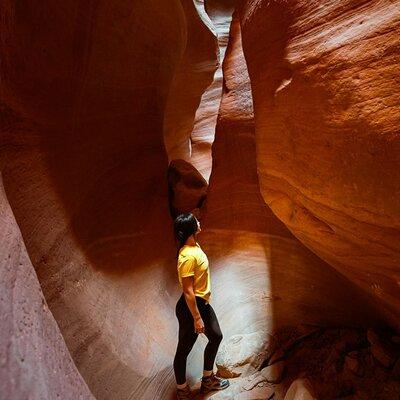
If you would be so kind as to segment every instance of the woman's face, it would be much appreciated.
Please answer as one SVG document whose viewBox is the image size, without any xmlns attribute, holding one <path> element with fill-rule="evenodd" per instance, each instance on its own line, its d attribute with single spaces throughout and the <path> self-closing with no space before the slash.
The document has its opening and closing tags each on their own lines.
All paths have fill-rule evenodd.
<svg viewBox="0 0 400 400">
<path fill-rule="evenodd" d="M 200 221 L 196 218 L 197 225 L 198 227 L 196 233 L 196 234 L 200 232 L 201 232 L 201 230 Z"/>
</svg>

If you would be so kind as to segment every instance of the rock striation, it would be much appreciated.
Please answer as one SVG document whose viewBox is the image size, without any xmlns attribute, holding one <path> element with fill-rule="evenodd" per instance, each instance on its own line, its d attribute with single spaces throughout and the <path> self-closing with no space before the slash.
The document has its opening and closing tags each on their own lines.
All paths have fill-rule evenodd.
<svg viewBox="0 0 400 400">
<path fill-rule="evenodd" d="M 399 124 L 400 120 L 399 73 L 399 57 L 400 1 L 362 1 L 326 2 L 297 0 L 293 1 L 243 1 L 241 5 L 241 22 L 243 34 L 243 47 L 250 75 L 254 104 L 257 154 L 257 167 L 263 198 L 294 235 L 313 251 L 373 297 L 388 321 L 398 328 L 400 304 L 399 290 L 400 232 L 400 145 Z"/>
</svg>

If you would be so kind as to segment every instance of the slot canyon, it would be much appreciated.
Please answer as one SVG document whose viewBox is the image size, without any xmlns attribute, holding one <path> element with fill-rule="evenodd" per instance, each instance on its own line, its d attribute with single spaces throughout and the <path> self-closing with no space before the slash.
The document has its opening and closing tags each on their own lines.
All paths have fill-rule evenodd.
<svg viewBox="0 0 400 400">
<path fill-rule="evenodd" d="M 206 338 L 200 335 L 188 358 L 187 377 L 197 399 L 255 400 L 366 399 L 400 400 L 400 0 L 114 0 L 24 1 L 3 0 L 0 4 L 1 19 L 0 54 L 0 258 L 0 400 L 136 400 L 175 399 L 176 384 L 172 365 L 179 337 L 175 306 L 182 291 L 178 281 L 173 221 L 180 213 L 193 212 L 203 224 L 198 239 L 210 262 L 212 303 L 224 335 L 217 355 L 215 370 L 230 381 L 229 388 L 204 395 L 198 392 Z"/>
</svg>

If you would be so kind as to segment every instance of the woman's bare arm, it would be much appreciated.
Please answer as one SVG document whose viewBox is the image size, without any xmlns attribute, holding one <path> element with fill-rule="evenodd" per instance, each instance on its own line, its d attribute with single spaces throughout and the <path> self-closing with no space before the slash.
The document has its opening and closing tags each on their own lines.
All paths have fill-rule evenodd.
<svg viewBox="0 0 400 400">
<path fill-rule="evenodd" d="M 183 291 L 188 308 L 189 308 L 194 320 L 194 325 L 195 331 L 199 333 L 204 332 L 204 325 L 199 311 L 197 305 L 194 292 L 194 279 L 192 275 L 188 277 L 182 277 L 182 283 Z"/>
</svg>

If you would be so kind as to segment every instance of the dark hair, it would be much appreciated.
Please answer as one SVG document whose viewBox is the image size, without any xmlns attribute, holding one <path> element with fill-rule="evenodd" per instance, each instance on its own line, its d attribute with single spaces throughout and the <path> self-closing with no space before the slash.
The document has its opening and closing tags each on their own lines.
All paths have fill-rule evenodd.
<svg viewBox="0 0 400 400">
<path fill-rule="evenodd" d="M 177 255 L 178 256 L 180 250 L 183 246 L 188 238 L 192 235 L 197 232 L 198 226 L 197 221 L 195 217 L 192 213 L 187 213 L 178 215 L 174 222 L 174 231 L 175 237 L 179 244 L 178 246 Z"/>
</svg>

